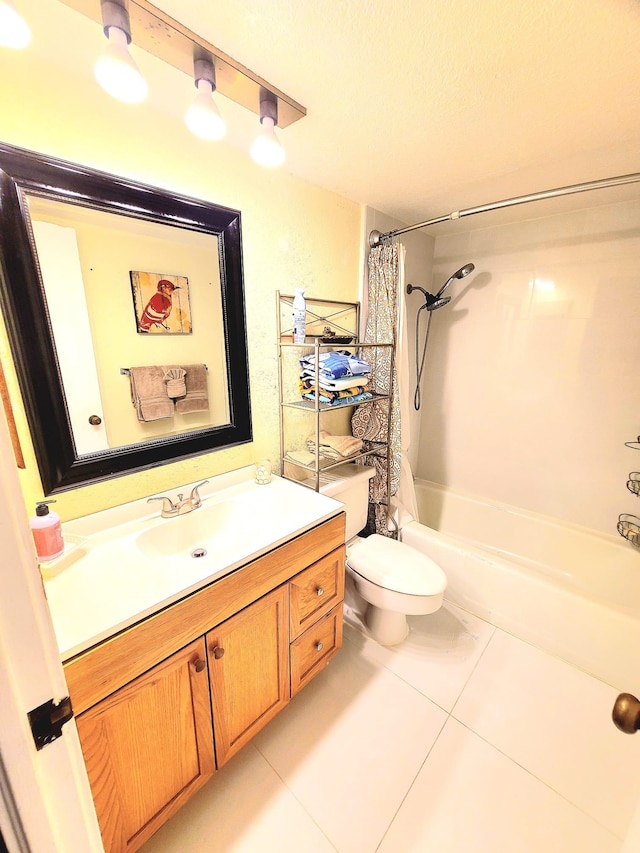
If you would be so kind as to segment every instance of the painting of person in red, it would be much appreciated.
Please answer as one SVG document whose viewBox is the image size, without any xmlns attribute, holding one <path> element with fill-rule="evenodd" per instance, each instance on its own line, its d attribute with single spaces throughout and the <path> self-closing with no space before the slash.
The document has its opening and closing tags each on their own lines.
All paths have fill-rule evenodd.
<svg viewBox="0 0 640 853">
<path fill-rule="evenodd" d="M 157 325 L 164 326 L 164 322 L 170 314 L 172 309 L 172 297 L 173 291 L 179 287 L 164 278 L 158 282 L 157 291 L 150 299 L 146 305 L 138 322 L 138 327 L 140 332 L 148 332 L 153 325 Z"/>
</svg>

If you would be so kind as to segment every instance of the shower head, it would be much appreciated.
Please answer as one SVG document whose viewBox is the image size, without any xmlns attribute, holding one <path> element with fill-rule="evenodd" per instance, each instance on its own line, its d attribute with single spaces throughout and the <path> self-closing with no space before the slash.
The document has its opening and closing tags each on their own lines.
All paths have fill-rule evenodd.
<svg viewBox="0 0 640 853">
<path fill-rule="evenodd" d="M 409 295 L 415 290 L 422 292 L 425 297 L 425 304 L 420 307 L 419 311 L 425 309 L 429 311 L 437 310 L 438 308 L 442 307 L 452 300 L 450 297 L 440 298 L 440 296 L 431 294 L 421 287 L 408 284 L 406 290 Z"/>
<path fill-rule="evenodd" d="M 446 305 L 451 301 L 451 297 L 432 297 L 432 300 L 427 300 L 427 303 L 422 307 L 431 312 L 440 308 Z"/>
<path fill-rule="evenodd" d="M 469 274 L 475 269 L 475 265 L 473 263 L 469 263 L 464 266 L 456 271 L 446 282 L 436 295 L 436 299 L 439 298 L 446 289 L 454 280 L 463 278 Z"/>
</svg>

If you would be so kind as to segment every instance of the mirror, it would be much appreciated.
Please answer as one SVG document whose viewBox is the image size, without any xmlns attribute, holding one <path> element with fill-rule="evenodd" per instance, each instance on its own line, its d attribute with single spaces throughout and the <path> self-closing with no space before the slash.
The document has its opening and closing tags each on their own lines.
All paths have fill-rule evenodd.
<svg viewBox="0 0 640 853">
<path fill-rule="evenodd" d="M 178 195 L 0 143 L 0 297 L 45 495 L 252 440 L 243 284 L 240 212 Z"/>
</svg>

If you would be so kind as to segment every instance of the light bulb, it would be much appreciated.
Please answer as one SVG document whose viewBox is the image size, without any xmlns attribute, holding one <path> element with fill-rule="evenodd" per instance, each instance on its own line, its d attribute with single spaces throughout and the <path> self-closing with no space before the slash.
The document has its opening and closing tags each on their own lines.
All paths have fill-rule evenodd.
<svg viewBox="0 0 640 853">
<path fill-rule="evenodd" d="M 126 33 L 118 27 L 110 26 L 108 30 L 109 43 L 104 53 L 95 66 L 94 73 L 98 82 L 105 91 L 117 99 L 127 103 L 137 103 L 143 101 L 148 91 L 148 85 L 130 54 L 128 48 L 128 42 Z"/>
<path fill-rule="evenodd" d="M 188 109 L 185 115 L 185 122 L 190 131 L 200 138 L 207 140 L 219 140 L 226 134 L 226 125 L 213 98 L 213 87 L 210 81 L 206 79 L 199 79 L 197 83 L 197 92 L 195 100 Z"/>
<path fill-rule="evenodd" d="M 275 167 L 282 165 L 285 159 L 285 151 L 275 135 L 275 121 L 269 116 L 265 116 L 261 118 L 262 128 L 251 147 L 251 155 L 255 162 L 262 166 Z"/>
<path fill-rule="evenodd" d="M 0 3 L 0 46 L 18 49 L 24 48 L 31 42 L 31 34 L 30 29 L 26 21 L 16 10 L 12 0 L 3 0 Z"/>
</svg>

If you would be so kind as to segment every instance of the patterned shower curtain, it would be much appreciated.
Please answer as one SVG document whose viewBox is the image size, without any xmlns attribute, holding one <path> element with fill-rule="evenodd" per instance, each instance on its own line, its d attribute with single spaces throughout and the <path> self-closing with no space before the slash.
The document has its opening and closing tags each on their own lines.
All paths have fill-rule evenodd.
<svg viewBox="0 0 640 853">
<path fill-rule="evenodd" d="M 400 404 L 396 367 L 391 370 L 392 350 L 388 346 L 363 350 L 363 356 L 372 366 L 372 378 L 369 389 L 380 394 L 391 395 L 390 401 L 373 402 L 360 406 L 352 416 L 352 431 L 354 436 L 363 440 L 389 442 L 389 457 L 368 456 L 363 464 L 375 466 L 376 473 L 370 482 L 370 497 L 368 530 L 389 537 L 396 536 L 394 525 L 389 523 L 387 505 L 391 497 L 397 493 L 400 483 L 402 460 Z M 396 241 L 372 248 L 368 260 L 368 314 L 363 342 L 397 344 L 398 308 L 398 295 L 400 274 L 399 247 Z M 391 405 L 390 419 L 388 412 Z"/>
</svg>

